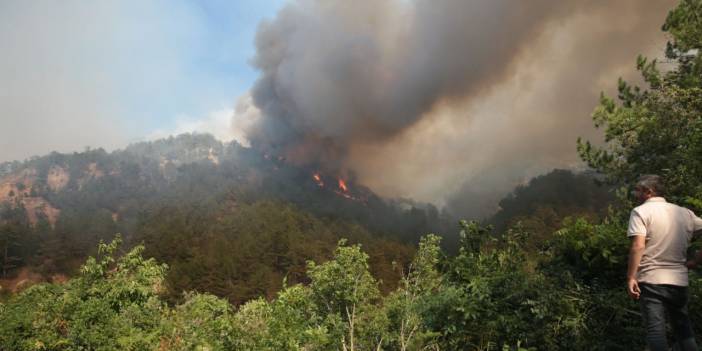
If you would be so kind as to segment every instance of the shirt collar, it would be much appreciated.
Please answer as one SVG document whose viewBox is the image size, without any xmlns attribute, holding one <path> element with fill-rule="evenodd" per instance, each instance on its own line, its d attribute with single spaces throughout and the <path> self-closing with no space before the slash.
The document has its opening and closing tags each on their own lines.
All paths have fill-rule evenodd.
<svg viewBox="0 0 702 351">
<path fill-rule="evenodd" d="M 645 203 L 650 202 L 666 202 L 665 198 L 661 197 L 651 197 L 645 201 Z"/>
</svg>

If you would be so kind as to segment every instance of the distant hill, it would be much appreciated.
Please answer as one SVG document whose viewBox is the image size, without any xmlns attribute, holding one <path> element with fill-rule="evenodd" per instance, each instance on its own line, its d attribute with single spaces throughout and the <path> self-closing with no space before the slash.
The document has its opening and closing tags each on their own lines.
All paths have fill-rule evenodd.
<svg viewBox="0 0 702 351">
<path fill-rule="evenodd" d="M 489 218 L 488 223 L 494 225 L 496 231 L 500 232 L 519 223 L 527 229 L 540 235 L 541 239 L 550 236 L 552 232 L 561 228 L 561 221 L 568 216 L 580 216 L 596 220 L 605 216 L 610 206 L 617 202 L 613 187 L 602 182 L 596 173 L 590 172 L 575 172 L 568 170 L 556 169 L 548 173 L 534 178 L 526 184 L 518 186 L 509 194 L 499 202 L 499 209 L 493 216 Z"/>
<path fill-rule="evenodd" d="M 423 233 L 439 229 L 439 211 L 430 204 L 421 204 L 406 200 L 383 199 L 352 179 L 343 179 L 334 174 L 323 174 L 314 169 L 303 169 L 234 142 L 224 144 L 208 134 L 184 134 L 176 137 L 133 144 L 124 149 L 108 153 L 101 148 L 70 154 L 53 153 L 23 162 L 9 162 L 0 164 L 0 203 L 23 204 L 32 224 L 36 224 L 43 216 L 53 227 L 65 209 L 75 209 L 108 212 L 115 221 L 128 220 L 141 208 L 148 204 L 167 203 L 173 201 L 203 201 L 234 190 L 242 200 L 277 199 L 292 203 L 305 210 L 324 216 L 334 216 L 357 221 L 375 230 L 413 240 Z"/>
</svg>

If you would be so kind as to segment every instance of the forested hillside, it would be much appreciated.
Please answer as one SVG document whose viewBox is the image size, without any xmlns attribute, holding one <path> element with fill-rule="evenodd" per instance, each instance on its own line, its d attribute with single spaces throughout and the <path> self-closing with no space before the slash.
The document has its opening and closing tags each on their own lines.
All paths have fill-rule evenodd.
<svg viewBox="0 0 702 351">
<path fill-rule="evenodd" d="M 378 262 L 379 277 L 391 288 L 399 278 L 389 267 L 392 261 L 406 262 L 411 254 L 410 245 L 423 233 L 441 230 L 451 222 L 431 205 L 381 198 L 352 179 L 299 167 L 235 143 L 223 144 L 209 135 L 184 134 L 177 137 L 135 144 L 111 153 L 98 149 L 71 154 L 54 153 L 26 161 L 2 164 L 3 175 L 0 179 L 0 217 L 0 261 L 5 292 L 11 291 L 19 280 L 62 280 L 76 272 L 83 260 L 94 251 L 100 241 L 108 241 L 121 232 L 129 247 L 145 241 L 151 243 L 148 253 L 174 267 L 168 281 L 175 297 L 184 289 L 196 289 L 212 292 L 236 302 L 277 291 L 283 276 L 289 273 L 291 281 L 297 282 L 306 259 L 330 257 L 336 241 L 343 237 L 358 243 L 365 243 L 377 253 L 371 257 Z M 201 271 L 225 263 L 237 252 L 247 252 L 247 257 L 237 257 L 237 263 L 254 271 L 240 275 L 238 271 L 222 270 L 217 273 L 226 277 L 226 286 L 215 287 L 209 277 L 202 277 Z M 290 243 L 299 244 L 305 242 L 310 246 L 287 248 Z M 232 252 L 218 251 L 224 247 L 232 248 Z M 268 255 L 278 255 L 272 262 Z"/>
<path fill-rule="evenodd" d="M 30 264 L 48 271 L 70 269 L 81 254 L 91 253 L 69 281 L 34 285 L 8 297 L 0 306 L 0 344 L 3 350 L 612 350 L 643 350 L 643 329 L 637 305 L 624 290 L 628 248 L 626 227 L 633 200 L 629 194 L 638 175 L 655 173 L 667 180 L 667 199 L 702 214 L 702 0 L 684 0 L 670 12 L 662 29 L 671 36 L 665 53 L 673 68 L 660 70 L 655 60 L 640 57 L 635 61 L 645 83 L 641 88 L 620 80 L 617 98 L 603 95 L 592 116 L 606 137 L 603 145 L 577 140 L 577 152 L 593 171 L 581 175 L 557 170 L 517 188 L 501 202 L 499 212 L 488 223 L 464 220 L 451 230 L 435 207 L 387 202 L 350 179 L 298 168 L 234 144 L 223 145 L 206 136 L 188 136 L 136 145 L 111 155 L 97 149 L 74 155 L 55 155 L 0 167 L 13 193 L 3 212 L 4 274 L 12 274 L 17 266 Z M 690 271 L 690 314 L 694 325 L 702 326 L 702 274 Z M 430 231 L 456 232 L 455 253 L 440 247 L 441 238 Z M 204 144 L 180 155 L 176 144 L 195 142 Z M 32 217 L 28 203 L 48 203 Z M 697 339 L 702 340 L 702 328 L 696 327 Z M 422 234 L 415 249 L 411 244 Z M 117 231 L 125 235 L 112 240 Z"/>
<path fill-rule="evenodd" d="M 595 220 L 607 215 L 609 206 L 616 202 L 615 189 L 611 184 L 607 184 L 594 172 L 575 173 L 571 171 L 558 169 L 532 179 L 527 184 L 519 186 L 499 202 L 499 209 L 488 221 L 498 231 L 502 231 L 520 221 L 522 225 L 535 226 L 534 231 L 541 232 L 551 232 L 556 230 L 560 227 L 562 219 L 571 216 L 584 216 Z"/>
</svg>

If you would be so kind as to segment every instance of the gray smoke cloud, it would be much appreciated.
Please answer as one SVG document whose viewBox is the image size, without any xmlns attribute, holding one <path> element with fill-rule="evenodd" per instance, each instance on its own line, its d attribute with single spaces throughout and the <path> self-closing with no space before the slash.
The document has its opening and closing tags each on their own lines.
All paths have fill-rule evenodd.
<svg viewBox="0 0 702 351">
<path fill-rule="evenodd" d="M 631 76 L 636 55 L 662 48 L 664 41 L 659 29 L 668 10 L 675 4 L 673 0 L 642 3 L 634 0 L 604 1 L 415 0 L 331 1 L 299 0 L 283 8 L 273 20 L 261 23 L 256 38 L 257 53 L 252 62 L 262 73 L 252 90 L 254 102 L 263 115 L 247 134 L 253 146 L 286 156 L 289 160 L 337 172 L 353 171 L 365 183 L 384 195 L 408 197 L 450 205 L 456 212 L 479 217 L 494 210 L 496 200 L 517 184 L 552 167 L 578 167 L 574 140 L 579 136 L 598 139 L 589 117 L 601 90 L 612 91 L 618 75 Z"/>
<path fill-rule="evenodd" d="M 263 73 L 253 89 L 254 101 L 266 117 L 256 130 L 252 131 L 252 139 L 266 146 L 280 147 L 297 158 L 299 147 L 305 150 L 298 155 L 304 158 L 317 155 L 311 149 L 323 149 L 322 158 L 343 159 L 352 144 L 390 139 L 411 126 L 440 101 L 468 96 L 488 87 L 502 76 L 523 45 L 538 31 L 538 24 L 567 7 L 565 2 L 463 1 L 418 1 L 412 4 L 396 1 L 338 1 L 324 2 L 303 0 L 290 5 L 280 12 L 275 20 L 261 24 L 256 40 L 257 53 L 253 63 Z"/>
</svg>

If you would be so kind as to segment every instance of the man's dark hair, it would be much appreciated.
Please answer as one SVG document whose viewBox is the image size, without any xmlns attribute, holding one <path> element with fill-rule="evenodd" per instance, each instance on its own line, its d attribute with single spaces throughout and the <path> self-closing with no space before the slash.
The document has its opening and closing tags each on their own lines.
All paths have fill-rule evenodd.
<svg viewBox="0 0 702 351">
<path fill-rule="evenodd" d="M 665 187 L 661 176 L 653 174 L 649 174 L 647 175 L 643 175 L 637 180 L 636 187 L 642 190 L 646 190 L 653 194 L 653 195 L 660 196 L 664 195 L 665 191 Z"/>
</svg>

